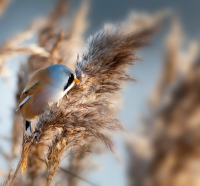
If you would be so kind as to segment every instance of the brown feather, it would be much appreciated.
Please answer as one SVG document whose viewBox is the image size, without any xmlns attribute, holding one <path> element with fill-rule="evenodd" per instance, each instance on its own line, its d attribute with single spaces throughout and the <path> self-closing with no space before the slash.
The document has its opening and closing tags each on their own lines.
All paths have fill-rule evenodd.
<svg viewBox="0 0 200 186">
<path fill-rule="evenodd" d="M 27 119 L 32 120 L 36 118 L 39 114 L 41 114 L 46 105 L 42 105 L 43 102 L 40 102 L 42 103 L 36 106 L 35 104 L 34 104 L 36 100 L 40 99 L 39 95 L 40 96 L 42 92 L 45 88 L 50 82 L 50 77 L 48 69 L 44 68 L 46 69 L 41 69 L 35 72 L 31 78 L 26 85 L 24 90 L 20 98 L 19 104 L 20 103 L 28 96 L 32 96 L 31 98 L 20 107 L 20 110 L 22 117 Z"/>
</svg>

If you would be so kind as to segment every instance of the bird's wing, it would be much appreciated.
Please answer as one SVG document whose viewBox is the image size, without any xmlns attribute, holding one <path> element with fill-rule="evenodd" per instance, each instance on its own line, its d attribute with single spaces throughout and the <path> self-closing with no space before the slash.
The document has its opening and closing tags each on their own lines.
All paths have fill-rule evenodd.
<svg viewBox="0 0 200 186">
<path fill-rule="evenodd" d="M 35 97 L 37 95 L 43 90 L 44 86 L 45 85 L 49 84 L 49 73 L 48 69 L 44 68 L 46 69 L 40 69 L 35 72 L 32 76 L 31 78 L 27 83 L 24 90 L 21 95 L 19 102 L 18 107 L 19 108 L 24 104 L 33 96 Z M 43 87 L 42 85 L 43 83 Z"/>
<path fill-rule="evenodd" d="M 26 94 L 30 93 L 30 91 L 36 87 L 36 86 L 40 84 L 40 83 L 41 82 L 37 81 L 33 83 L 32 82 L 29 84 L 27 84 L 23 92 L 22 93 L 22 94 Z"/>
<path fill-rule="evenodd" d="M 19 108 L 25 103 L 32 97 L 32 93 L 36 87 L 41 83 L 39 82 L 36 82 L 32 83 L 28 83 L 25 88 L 20 97 L 19 104 L 18 103 L 18 108 Z"/>
<path fill-rule="evenodd" d="M 18 108 L 20 107 L 29 100 L 32 96 L 33 95 L 29 95 L 24 98 L 26 99 L 24 99 L 19 103 Z"/>
</svg>

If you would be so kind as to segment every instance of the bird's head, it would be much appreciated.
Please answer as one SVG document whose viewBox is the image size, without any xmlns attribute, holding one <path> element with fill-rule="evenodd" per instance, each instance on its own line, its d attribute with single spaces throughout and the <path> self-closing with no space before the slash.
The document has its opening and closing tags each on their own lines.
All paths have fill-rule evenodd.
<svg viewBox="0 0 200 186">
<path fill-rule="evenodd" d="M 48 67 L 50 73 L 52 84 L 53 84 L 62 88 L 65 93 L 67 93 L 74 85 L 74 84 L 79 82 L 79 81 L 76 77 L 75 73 L 68 67 L 64 65 L 60 64 L 55 64 L 57 65 L 52 65 Z"/>
</svg>

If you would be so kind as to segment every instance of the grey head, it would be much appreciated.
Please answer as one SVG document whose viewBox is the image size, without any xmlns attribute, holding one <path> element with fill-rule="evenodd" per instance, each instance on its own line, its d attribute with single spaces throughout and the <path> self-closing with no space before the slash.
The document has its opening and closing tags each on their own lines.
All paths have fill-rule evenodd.
<svg viewBox="0 0 200 186">
<path fill-rule="evenodd" d="M 74 84 L 74 80 L 76 77 L 74 72 L 68 67 L 64 65 L 60 64 L 54 64 L 56 65 L 52 65 L 48 67 L 47 67 L 50 73 L 52 85 L 55 87 L 58 87 L 61 91 L 61 89 L 66 92 L 70 90 L 70 88 L 72 88 Z"/>
</svg>

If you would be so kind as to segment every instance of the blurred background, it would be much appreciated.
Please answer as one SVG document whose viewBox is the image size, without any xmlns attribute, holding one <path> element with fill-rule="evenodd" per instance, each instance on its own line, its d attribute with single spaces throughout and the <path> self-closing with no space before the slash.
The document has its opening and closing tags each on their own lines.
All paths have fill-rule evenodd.
<svg viewBox="0 0 200 186">
<path fill-rule="evenodd" d="M 196 0 L 170 0 L 166 1 L 162 0 L 141 1 L 131 0 L 96 0 L 90 1 L 72 0 L 61 5 L 67 9 L 63 11 L 63 15 L 51 17 L 53 11 L 57 4 L 58 0 L 36 0 L 32 1 L 22 0 L 0 0 L 0 101 L 0 179 L 2 183 L 12 166 L 16 166 L 20 151 L 20 145 L 22 134 L 19 127 L 21 118 L 15 113 L 17 100 L 27 78 L 31 73 L 39 67 L 43 67 L 36 57 L 41 53 L 41 48 L 36 48 L 34 44 L 38 43 L 48 51 L 49 43 L 54 40 L 53 34 L 58 33 L 56 25 L 63 25 L 63 29 L 67 32 L 66 37 L 69 43 L 63 43 L 63 51 L 69 59 L 69 66 L 73 67 L 76 61 L 77 53 L 81 53 L 87 38 L 102 28 L 105 23 L 115 23 L 127 20 L 130 16 L 143 17 L 148 21 L 156 13 L 167 9 L 171 12 L 167 19 L 163 22 L 162 27 L 151 40 L 151 45 L 140 50 L 138 55 L 143 59 L 128 69 L 130 75 L 139 82 L 126 83 L 116 98 L 117 109 L 113 111 L 129 132 L 129 134 L 116 134 L 112 135 L 120 161 L 116 160 L 115 156 L 105 148 L 103 144 L 93 144 L 91 148 L 94 153 L 85 157 L 68 157 L 60 164 L 68 170 L 100 186 L 151 185 L 200 185 L 200 152 L 199 146 L 200 134 L 198 134 L 200 118 L 199 70 L 200 66 L 199 49 L 200 26 L 199 22 L 200 12 L 200 1 Z M 58 185 L 63 175 L 67 181 L 62 185 L 80 185 L 87 186 L 91 185 L 66 173 L 58 173 L 53 185 Z M 30 179 L 35 179 L 34 183 L 22 181 L 23 185 L 39 185 L 38 176 L 31 177 L 31 170 L 26 176 Z M 25 48 L 15 49 L 22 44 L 23 46 L 32 45 L 31 52 Z M 52 29 L 44 19 L 50 17 L 54 28 Z M 32 66 L 26 65 L 28 60 Z M 46 32 L 50 35 L 45 36 Z"/>
</svg>

